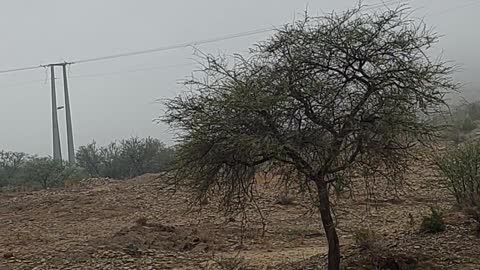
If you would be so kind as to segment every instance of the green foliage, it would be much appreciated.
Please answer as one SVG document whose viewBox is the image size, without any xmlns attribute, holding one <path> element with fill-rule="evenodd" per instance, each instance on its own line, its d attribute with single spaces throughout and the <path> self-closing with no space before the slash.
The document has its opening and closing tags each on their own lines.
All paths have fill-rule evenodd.
<svg viewBox="0 0 480 270">
<path fill-rule="evenodd" d="M 99 147 L 93 142 L 85 146 L 80 147 L 77 153 L 76 157 L 78 165 L 86 170 L 88 174 L 94 177 L 98 176 L 119 179 L 135 177 L 147 173 L 158 173 L 166 170 L 172 165 L 174 158 L 174 150 L 167 147 L 157 139 L 151 138 L 140 139 L 136 137 L 112 143 L 104 147 Z"/>
<path fill-rule="evenodd" d="M 367 180 L 382 175 L 393 183 L 407 167 L 412 148 L 420 141 L 426 143 L 440 130 L 427 119 L 445 109 L 444 94 L 457 86 L 450 78 L 452 68 L 440 61 L 433 64 L 425 52 L 436 40 L 436 36 L 422 27 L 415 28 L 405 21 L 402 9 L 374 15 L 368 15 L 356 10 L 319 18 L 305 18 L 281 29 L 268 40 L 257 45 L 247 57 L 236 56 L 233 64 L 227 61 L 228 57 L 205 55 L 202 73 L 186 83 L 191 91 L 166 102 L 167 112 L 164 120 L 173 127 L 180 129 L 177 180 L 187 181 L 202 194 L 218 191 L 223 196 L 225 205 L 238 206 L 240 200 L 249 200 L 256 173 L 266 171 L 301 175 L 301 177 L 284 177 L 284 181 L 305 186 L 307 182 L 323 188 L 333 184 L 338 174 L 349 178 L 360 171 Z"/>
<path fill-rule="evenodd" d="M 19 186 L 34 188 L 41 188 L 62 187 L 65 181 L 79 181 L 87 177 L 84 169 L 76 166 L 71 166 L 62 161 L 54 160 L 48 157 L 34 157 L 22 154 L 23 158 L 21 162 L 17 164 L 14 174 L 10 177 L 8 181 L 4 181 L 1 186 L 14 188 Z"/>
<path fill-rule="evenodd" d="M 112 143 L 104 147 L 98 147 L 95 142 L 80 147 L 77 152 L 77 162 L 74 166 L 62 161 L 57 161 L 47 157 L 41 157 L 31 156 L 23 153 L 0 151 L 0 187 L 4 190 L 16 190 L 20 187 L 29 188 L 43 188 L 60 187 L 67 183 L 77 183 L 86 177 L 109 177 L 119 179 L 132 177 L 147 173 L 154 173 L 164 171 L 172 165 L 175 152 L 156 139 L 150 138 L 143 139 L 133 138 Z"/>
<path fill-rule="evenodd" d="M 431 210 L 431 214 L 428 216 L 424 216 L 420 227 L 420 231 L 424 233 L 437 233 L 445 231 L 446 226 L 443 220 L 443 215 L 440 211 L 435 209 L 432 206 Z"/>
<path fill-rule="evenodd" d="M 461 125 L 461 130 L 464 132 L 469 132 L 477 128 L 477 126 L 474 122 L 470 117 L 466 117 Z"/>
<path fill-rule="evenodd" d="M 11 184 L 18 180 L 19 171 L 20 171 L 23 165 L 29 158 L 27 154 L 19 152 L 14 152 L 0 151 L 0 186 L 6 186 Z"/>
<path fill-rule="evenodd" d="M 23 167 L 23 178 L 25 182 L 32 182 L 40 185 L 44 189 L 52 187 L 58 187 L 62 185 L 64 180 L 63 175 L 65 168 L 62 161 L 52 160 L 54 159 L 43 157 L 45 158 L 41 158 L 35 157 L 25 163 Z"/>
<path fill-rule="evenodd" d="M 468 104 L 466 109 L 469 117 L 474 120 L 480 120 L 480 104 L 479 102 L 476 102 Z"/>
<path fill-rule="evenodd" d="M 84 146 L 80 146 L 76 154 L 76 159 L 77 165 L 85 169 L 91 176 L 95 177 L 100 176 L 101 172 L 101 166 L 102 156 L 100 150 L 97 146 L 95 140 L 89 144 Z"/>
<path fill-rule="evenodd" d="M 63 182 L 67 181 L 78 182 L 89 177 L 87 171 L 83 168 L 77 165 L 68 165 L 67 163 L 65 167 L 64 165 L 64 169 L 61 175 L 62 179 Z"/>
<path fill-rule="evenodd" d="M 451 149 L 447 151 L 441 157 L 437 158 L 436 163 L 442 174 L 446 180 L 450 191 L 454 196 L 459 206 L 466 207 L 476 207 L 480 206 L 480 142 L 472 142 Z"/>
<path fill-rule="evenodd" d="M 460 105 L 452 109 L 452 113 L 450 118 L 437 118 L 436 121 L 442 123 L 447 127 L 444 132 L 446 140 L 452 141 L 456 145 L 462 143 L 475 136 L 475 135 L 471 132 L 478 128 L 477 122 L 480 121 L 480 102 L 469 103 Z"/>
<path fill-rule="evenodd" d="M 227 212 L 244 209 L 255 193 L 256 175 L 261 172 L 282 173 L 281 180 L 310 190 L 315 187 L 317 193 L 321 217 L 329 243 L 329 269 L 339 269 L 340 253 L 330 207 L 329 188 L 339 174 L 357 182 L 359 171 L 365 182 L 383 178 L 397 185 L 409 165 L 412 150 L 419 142 L 427 144 L 438 134 L 439 128 L 429 120 L 445 110 L 444 94 L 456 88 L 451 76 L 452 69 L 445 61 L 429 59 L 429 50 L 438 38 L 424 25 L 414 25 L 404 8 L 369 14 L 358 8 L 344 13 L 312 18 L 308 17 L 281 28 L 269 39 L 256 45 L 246 57 L 235 55 L 231 63 L 229 57 L 205 55 L 200 76 L 194 76 L 186 84 L 191 91 L 165 102 L 167 112 L 164 121 L 180 131 L 175 179 L 188 184 L 199 192 L 199 202 L 206 196 L 213 194 L 219 195 Z"/>
</svg>

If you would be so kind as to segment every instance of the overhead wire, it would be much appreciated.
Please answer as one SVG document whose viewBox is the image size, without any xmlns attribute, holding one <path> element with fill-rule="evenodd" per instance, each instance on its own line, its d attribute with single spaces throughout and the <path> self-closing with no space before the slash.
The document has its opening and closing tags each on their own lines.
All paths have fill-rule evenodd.
<svg viewBox="0 0 480 270">
<path fill-rule="evenodd" d="M 0 74 L 7 73 L 15 72 L 20 71 L 32 70 L 36 69 L 41 68 L 40 64 L 39 66 L 32 66 L 19 68 L 15 68 L 3 70 L 0 70 Z"/>
<path fill-rule="evenodd" d="M 220 37 L 195 41 L 183 43 L 156 48 L 138 51 L 117 54 L 86 59 L 78 60 L 72 62 L 72 64 L 78 64 L 99 61 L 131 56 L 146 54 L 164 51 L 195 46 L 211 43 L 242 37 L 249 36 L 257 34 L 269 32 L 275 29 L 270 27 L 268 28 L 263 28 L 246 32 L 239 33 Z"/>
<path fill-rule="evenodd" d="M 207 39 L 193 41 L 149 49 L 109 55 L 90 58 L 82 59 L 70 62 L 67 64 L 78 64 L 102 61 L 107 60 L 125 57 L 148 54 L 176 49 L 191 47 L 227 40 L 269 32 L 275 30 L 276 26 L 272 26 L 234 34 Z M 377 3 L 369 4 L 365 4 L 363 10 L 367 11 L 382 8 L 389 8 L 395 4 L 400 5 L 409 2 L 409 0 L 387 0 Z M 39 65 L 37 66 L 32 66 L 2 70 L 0 70 L 0 74 L 37 69 L 48 65 Z M 473 5 L 479 4 L 480 0 L 475 1 L 470 1 L 466 4 L 453 7 L 445 11 L 450 11 L 467 7 Z M 125 71 L 121 71 L 117 72 L 114 72 L 102 74 L 91 74 L 90 77 L 95 76 L 100 76 L 119 73 L 125 73 Z M 139 69 L 134 72 L 153 70 L 151 69 Z M 443 12 L 439 13 L 432 13 L 435 14 L 443 14 Z"/>
<path fill-rule="evenodd" d="M 152 67 L 142 68 L 133 69 L 120 71 L 111 72 L 103 73 L 88 74 L 82 75 L 73 75 L 69 77 L 71 78 L 86 78 L 103 77 L 113 75 L 142 72 L 146 71 L 159 70 L 165 70 L 180 67 L 192 66 L 194 64 L 192 63 L 185 63 L 187 64 L 182 64 L 168 65 Z"/>
<path fill-rule="evenodd" d="M 267 27 L 248 31 L 214 38 L 200 40 L 165 46 L 161 47 L 137 51 L 116 54 L 96 57 L 83 59 L 78 60 L 70 62 L 69 64 L 77 64 L 101 61 L 106 60 L 124 57 L 147 54 L 164 51 L 183 48 L 218 42 L 221 41 L 233 39 L 241 37 L 250 36 L 258 34 L 265 33 L 275 30 L 275 26 L 271 27 Z M 373 4 L 365 5 L 366 6 L 365 10 L 369 10 L 382 7 L 386 7 L 393 4 L 398 3 L 405 2 L 405 0 L 389 0 Z M 25 67 L 0 70 L 0 74 L 29 70 L 32 70 L 44 67 L 47 65 L 38 65 L 36 66 L 31 66 Z"/>
<path fill-rule="evenodd" d="M 472 6 L 480 4 L 480 0 L 472 0 L 467 2 L 462 5 L 458 5 L 448 9 L 443 10 L 439 12 L 431 13 L 434 15 L 439 15 L 452 12 L 457 10 Z"/>
<path fill-rule="evenodd" d="M 112 72 L 96 73 L 91 74 L 69 75 L 67 78 L 74 79 L 81 78 L 79 79 L 88 78 L 107 77 L 107 76 L 124 74 L 141 72 L 157 70 L 161 71 L 163 70 L 167 70 L 180 67 L 192 66 L 195 63 L 185 63 L 181 64 L 166 65 L 149 67 L 132 69 L 116 71 Z M 51 81 L 50 77 L 46 75 L 45 79 L 41 80 L 38 79 L 11 84 L 5 85 L 0 85 L 0 89 L 6 89 L 33 84 L 42 83 L 45 85 Z M 59 78 L 55 78 L 55 80 L 60 80 Z M 69 74 L 71 74 L 70 69 L 69 68 Z"/>
</svg>

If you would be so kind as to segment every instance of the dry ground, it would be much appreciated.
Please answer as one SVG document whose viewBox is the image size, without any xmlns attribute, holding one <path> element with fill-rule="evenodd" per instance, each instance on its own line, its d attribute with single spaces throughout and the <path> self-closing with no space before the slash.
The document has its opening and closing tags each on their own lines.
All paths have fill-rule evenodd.
<svg viewBox="0 0 480 270">
<path fill-rule="evenodd" d="M 0 269 L 218 269 L 218 262 L 227 262 L 229 257 L 244 262 L 252 269 L 323 269 L 324 255 L 326 251 L 323 232 L 318 225 L 318 216 L 308 212 L 308 201 L 297 197 L 292 204 L 281 205 L 276 202 L 278 194 L 262 184 L 259 193 L 258 205 L 267 220 L 266 234 L 262 236 L 262 224 L 258 215 L 253 209 L 248 210 L 249 223 L 242 231 L 242 216 L 225 217 L 218 211 L 215 203 L 206 204 L 201 212 L 187 206 L 193 195 L 187 191 L 174 192 L 164 184 L 162 178 L 155 175 L 147 175 L 136 179 L 121 181 L 94 179 L 74 188 L 29 192 L 0 194 Z M 392 187 L 384 186 L 376 192 L 374 199 L 368 199 L 359 188 L 353 199 L 344 195 L 336 204 L 339 231 L 344 253 L 345 266 L 349 269 L 372 269 L 372 264 L 383 265 L 406 265 L 417 264 L 417 269 L 480 269 L 480 240 L 475 234 L 474 225 L 470 219 L 458 212 L 446 213 L 447 230 L 441 234 L 427 235 L 417 233 L 421 218 L 433 206 L 452 211 L 453 200 L 426 163 L 418 166 L 418 173 L 409 176 L 404 188 L 398 192 L 398 197 L 392 196 Z M 360 250 L 352 239 L 356 230 L 366 228 L 376 232 L 379 236 L 374 249 Z M 383 269 L 399 269 L 393 266 Z"/>
</svg>

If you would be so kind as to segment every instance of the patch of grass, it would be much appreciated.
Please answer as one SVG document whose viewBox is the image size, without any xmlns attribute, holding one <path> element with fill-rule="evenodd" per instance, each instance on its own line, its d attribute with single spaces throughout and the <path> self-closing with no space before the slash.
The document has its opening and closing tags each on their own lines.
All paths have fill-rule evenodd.
<svg viewBox="0 0 480 270">
<path fill-rule="evenodd" d="M 432 207 L 431 210 L 431 214 L 427 216 L 424 216 L 422 222 L 420 229 L 421 233 L 437 233 L 445 231 L 446 227 L 443 218 L 443 214 L 438 210 Z"/>
</svg>

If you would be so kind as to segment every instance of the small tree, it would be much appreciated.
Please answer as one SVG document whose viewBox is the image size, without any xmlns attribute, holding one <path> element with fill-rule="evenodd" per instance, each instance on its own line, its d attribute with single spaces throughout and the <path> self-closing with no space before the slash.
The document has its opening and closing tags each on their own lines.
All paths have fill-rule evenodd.
<svg viewBox="0 0 480 270">
<path fill-rule="evenodd" d="M 0 151 L 0 186 L 10 183 L 16 179 L 12 179 L 17 176 L 22 166 L 26 161 L 30 157 L 26 153 L 16 152 Z"/>
<path fill-rule="evenodd" d="M 468 115 L 463 121 L 460 126 L 460 127 L 463 132 L 467 132 L 467 133 L 472 131 L 473 130 L 477 128 L 476 124 L 473 121 Z"/>
<path fill-rule="evenodd" d="M 476 120 L 480 120 L 480 105 L 478 101 L 477 102 L 469 103 L 467 106 L 467 112 L 471 119 Z"/>
<path fill-rule="evenodd" d="M 106 177 L 110 177 L 116 179 L 120 179 L 124 177 L 126 169 L 123 165 L 121 160 L 122 152 L 121 146 L 117 142 L 113 142 L 108 145 L 100 149 L 101 160 L 102 164 L 101 176 Z"/>
<path fill-rule="evenodd" d="M 87 145 L 79 147 L 79 148 L 76 154 L 76 160 L 78 165 L 86 170 L 88 174 L 95 177 L 100 176 L 101 172 L 102 156 L 100 150 L 97 146 L 95 140 L 93 142 Z"/>
<path fill-rule="evenodd" d="M 65 168 L 61 161 L 50 159 L 52 158 L 41 158 L 36 157 L 26 162 L 23 168 L 23 178 L 25 182 L 32 182 L 40 184 L 43 189 L 49 188 L 59 184 L 62 180 L 63 174 Z"/>
<path fill-rule="evenodd" d="M 400 8 L 379 13 L 365 13 L 359 8 L 342 13 L 316 18 L 309 17 L 280 29 L 268 40 L 257 45 L 247 58 L 236 56 L 233 65 L 224 58 L 206 55 L 202 76 L 188 81 L 192 92 L 166 101 L 167 113 L 163 120 L 179 130 L 178 166 L 176 176 L 179 181 L 186 181 L 199 191 L 199 199 L 218 191 L 223 197 L 225 206 L 242 206 L 241 202 L 250 199 L 258 171 L 284 172 L 283 180 L 306 186 L 312 186 L 316 189 L 322 223 L 328 242 L 328 269 L 340 269 L 339 242 L 331 212 L 329 186 L 341 177 L 353 179 L 351 175 L 360 173 L 366 181 L 380 176 L 393 181 L 402 176 L 413 147 L 420 142 L 428 143 L 436 134 L 437 130 L 428 117 L 442 111 L 444 93 L 456 88 L 450 77 L 452 68 L 439 60 L 430 60 L 426 51 L 438 38 L 421 23 L 417 24 L 407 18 L 406 9 Z"/>
</svg>

